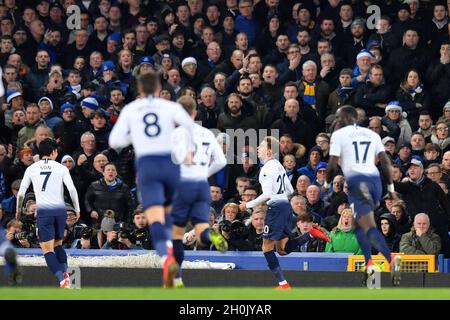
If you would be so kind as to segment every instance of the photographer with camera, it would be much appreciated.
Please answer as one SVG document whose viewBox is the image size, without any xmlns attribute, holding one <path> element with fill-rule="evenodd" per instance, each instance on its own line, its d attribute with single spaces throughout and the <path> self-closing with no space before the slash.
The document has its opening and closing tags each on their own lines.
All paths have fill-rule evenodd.
<svg viewBox="0 0 450 320">
<path fill-rule="evenodd" d="M 222 210 L 222 219 L 219 223 L 219 229 L 223 237 L 227 240 L 230 251 L 246 251 L 251 250 L 245 240 L 248 234 L 247 228 L 243 222 L 238 219 L 239 210 L 239 206 L 234 203 L 227 203 Z"/>
<path fill-rule="evenodd" d="M 99 249 L 98 241 L 96 236 L 97 234 L 96 230 L 84 224 L 81 220 L 77 220 L 77 216 L 74 208 L 70 204 L 66 203 L 66 209 L 67 213 L 66 226 L 64 236 L 63 245 L 65 248 L 86 249 Z"/>
<path fill-rule="evenodd" d="M 13 219 L 8 222 L 6 230 L 6 237 L 11 243 L 14 247 L 19 248 L 30 248 L 30 243 L 28 240 L 27 234 L 23 229 L 23 224 L 20 220 Z"/>
<path fill-rule="evenodd" d="M 148 229 L 148 223 L 145 215 L 142 209 L 136 209 L 133 215 L 133 225 L 130 225 L 124 222 L 118 222 L 113 224 L 111 229 L 111 225 L 105 226 L 102 220 L 102 231 L 106 232 L 107 241 L 102 247 L 102 249 L 139 250 L 148 250 L 152 249 L 150 235 Z"/>
</svg>

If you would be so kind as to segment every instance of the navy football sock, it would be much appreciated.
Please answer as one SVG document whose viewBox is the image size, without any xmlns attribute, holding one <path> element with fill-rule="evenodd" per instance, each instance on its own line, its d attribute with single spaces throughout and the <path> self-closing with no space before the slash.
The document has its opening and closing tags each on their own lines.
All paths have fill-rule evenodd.
<svg viewBox="0 0 450 320">
<path fill-rule="evenodd" d="M 181 266 L 184 259 L 184 249 L 183 245 L 182 240 L 173 240 L 173 250 L 176 261 L 180 267 L 178 272 L 176 278 L 181 278 L 182 274 L 181 270 Z"/>
<path fill-rule="evenodd" d="M 167 239 L 172 239 L 172 233 L 173 219 L 171 215 L 170 214 L 166 214 L 168 215 L 165 215 L 165 226 L 164 224 L 166 231 L 167 235 Z"/>
<path fill-rule="evenodd" d="M 373 246 L 380 252 L 381 252 L 389 263 L 391 262 L 391 254 L 389 249 L 383 236 L 377 228 L 373 227 L 367 231 L 367 236 Z"/>
<path fill-rule="evenodd" d="M 55 255 L 60 264 L 61 264 L 63 272 L 67 272 L 67 256 L 65 251 L 61 245 L 60 245 L 56 247 L 55 246 L 54 251 Z"/>
<path fill-rule="evenodd" d="M 355 234 L 358 241 L 361 249 L 365 258 L 365 260 L 366 266 L 371 256 L 371 245 L 369 240 L 367 236 L 364 232 L 359 226 L 355 230 Z"/>
<path fill-rule="evenodd" d="M 152 240 L 153 246 L 157 252 L 157 254 L 161 257 L 167 255 L 167 236 L 165 227 L 159 222 L 155 222 L 150 225 L 150 233 Z"/>
<path fill-rule="evenodd" d="M 201 233 L 200 237 L 200 241 L 205 245 L 209 245 L 211 244 L 210 229 L 211 228 L 207 228 Z"/>
<path fill-rule="evenodd" d="M 279 262 L 275 254 L 275 250 L 271 250 L 273 251 L 265 252 L 264 255 L 267 261 L 269 268 L 273 273 L 277 279 L 279 283 L 285 281 L 287 281 L 286 280 L 279 265 Z"/>
<path fill-rule="evenodd" d="M 56 277 L 59 283 L 60 282 L 64 280 L 64 278 L 61 264 L 58 261 L 54 252 L 49 252 L 44 255 L 44 257 L 47 265 L 50 270 Z"/>
</svg>

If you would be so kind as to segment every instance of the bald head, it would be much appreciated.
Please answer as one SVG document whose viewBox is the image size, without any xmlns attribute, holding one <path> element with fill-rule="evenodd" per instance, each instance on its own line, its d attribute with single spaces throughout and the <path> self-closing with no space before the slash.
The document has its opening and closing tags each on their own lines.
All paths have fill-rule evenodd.
<svg viewBox="0 0 450 320">
<path fill-rule="evenodd" d="M 450 151 L 448 151 L 444 153 L 442 160 L 442 166 L 444 170 L 449 171 L 450 171 Z"/>
</svg>

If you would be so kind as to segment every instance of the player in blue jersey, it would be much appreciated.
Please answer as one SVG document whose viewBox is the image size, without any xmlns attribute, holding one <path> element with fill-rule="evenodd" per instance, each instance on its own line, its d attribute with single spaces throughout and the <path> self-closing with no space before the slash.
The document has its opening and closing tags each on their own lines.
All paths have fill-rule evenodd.
<svg viewBox="0 0 450 320">
<path fill-rule="evenodd" d="M 365 279 L 376 271 L 371 258 L 371 245 L 381 252 L 390 264 L 393 285 L 400 285 L 400 271 L 401 257 L 397 254 L 392 260 L 390 251 L 383 236 L 377 228 L 374 217 L 374 209 L 378 206 L 382 191 L 380 175 L 376 165 L 376 159 L 379 159 L 381 167 L 385 180 L 388 184 L 388 192 L 395 198 L 394 187 L 390 169 L 391 163 L 378 134 L 367 128 L 361 127 L 356 124 L 357 114 L 356 109 L 351 106 L 343 106 L 336 112 L 336 125 L 339 129 L 333 132 L 330 143 L 330 159 L 327 172 L 326 188 L 334 175 L 339 162 L 348 186 L 348 197 L 356 218 L 357 226 L 355 233 L 365 258 L 366 266 Z"/>
<path fill-rule="evenodd" d="M 153 71 L 142 75 L 138 79 L 138 88 L 141 98 L 137 99 L 124 107 L 109 137 L 109 144 L 111 148 L 120 149 L 132 144 L 136 154 L 137 183 L 143 206 L 150 225 L 150 231 L 153 245 L 161 259 L 163 267 L 163 281 L 165 287 L 173 287 L 173 281 L 179 267 L 173 255 L 173 247 L 170 235 L 171 231 L 170 215 L 172 199 L 179 182 L 180 170 L 179 165 L 172 161 L 172 149 L 171 137 L 176 126 L 180 126 L 186 128 L 186 134 L 192 137 L 194 122 L 179 104 L 156 97 L 161 89 L 161 85 L 159 75 Z"/>
<path fill-rule="evenodd" d="M 278 290 L 290 289 L 290 285 L 286 280 L 283 274 L 277 258 L 275 252 L 284 255 L 288 254 L 300 246 L 308 241 L 313 237 L 320 238 L 326 241 L 330 241 L 328 237 L 317 227 L 312 228 L 309 232 L 294 238 L 291 233 L 291 225 L 292 209 L 288 197 L 294 191 L 284 168 L 278 160 L 279 141 L 273 137 L 269 136 L 264 138 L 257 150 L 258 157 L 264 165 L 259 174 L 259 182 L 262 188 L 262 194 L 252 201 L 247 202 L 243 201 L 239 206 L 241 211 L 253 208 L 267 202 L 268 207 L 265 220 L 265 224 L 263 234 L 263 251 L 269 267 L 277 279 L 279 284 L 277 288 Z"/>
<path fill-rule="evenodd" d="M 185 231 L 186 224 L 191 221 L 195 229 L 195 235 L 198 242 L 205 245 L 209 245 L 213 244 L 222 253 L 226 251 L 228 246 L 226 241 L 221 234 L 211 229 L 208 224 L 211 199 L 208 178 L 223 168 L 226 164 L 226 159 L 221 148 L 214 135 L 211 131 L 195 123 L 193 133 L 193 144 L 188 141 L 184 141 L 183 137 L 187 136 L 182 127 L 176 129 L 173 135 L 173 143 L 179 158 L 178 161 L 183 162 L 181 165 L 181 180 L 174 197 L 173 208 L 171 215 L 173 219 L 173 232 L 172 236 L 174 251 L 174 255 L 180 267 L 180 271 L 175 279 L 175 287 L 179 288 L 184 286 L 181 277 L 181 265 L 184 259 L 184 250 L 182 241 Z M 188 96 L 183 96 L 176 102 L 180 103 L 193 120 L 197 113 L 197 106 L 195 100 Z M 185 146 L 193 146 L 190 150 Z"/>
<path fill-rule="evenodd" d="M 18 217 L 22 213 L 21 210 L 25 194 L 30 185 L 33 184 L 33 189 L 36 197 L 37 211 L 37 234 L 44 257 L 48 267 L 58 280 L 61 288 L 70 288 L 70 280 L 67 272 L 67 256 L 62 246 L 67 215 L 64 197 L 64 185 L 67 187 L 78 218 L 80 215 L 80 210 L 77 191 L 74 185 L 68 169 L 63 165 L 55 161 L 58 155 L 57 144 L 53 139 L 46 139 L 39 144 L 39 155 L 41 160 L 29 166 L 26 170 L 20 186 L 17 197 L 17 203 Z"/>
</svg>

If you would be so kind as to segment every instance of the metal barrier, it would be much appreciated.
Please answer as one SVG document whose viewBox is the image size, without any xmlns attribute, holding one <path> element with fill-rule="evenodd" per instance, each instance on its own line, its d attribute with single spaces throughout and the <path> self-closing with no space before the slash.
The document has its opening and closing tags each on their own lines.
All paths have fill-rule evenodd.
<svg viewBox="0 0 450 320">
<path fill-rule="evenodd" d="M 437 272 L 436 263 L 436 256 L 432 255 L 412 255 L 398 254 L 402 257 L 401 266 L 401 272 Z M 365 266 L 364 256 L 360 255 L 353 255 L 348 257 L 348 262 L 347 271 L 362 271 Z M 381 271 L 390 271 L 389 265 L 386 259 L 381 255 L 372 255 L 372 259 L 375 265 L 378 266 Z"/>
</svg>

